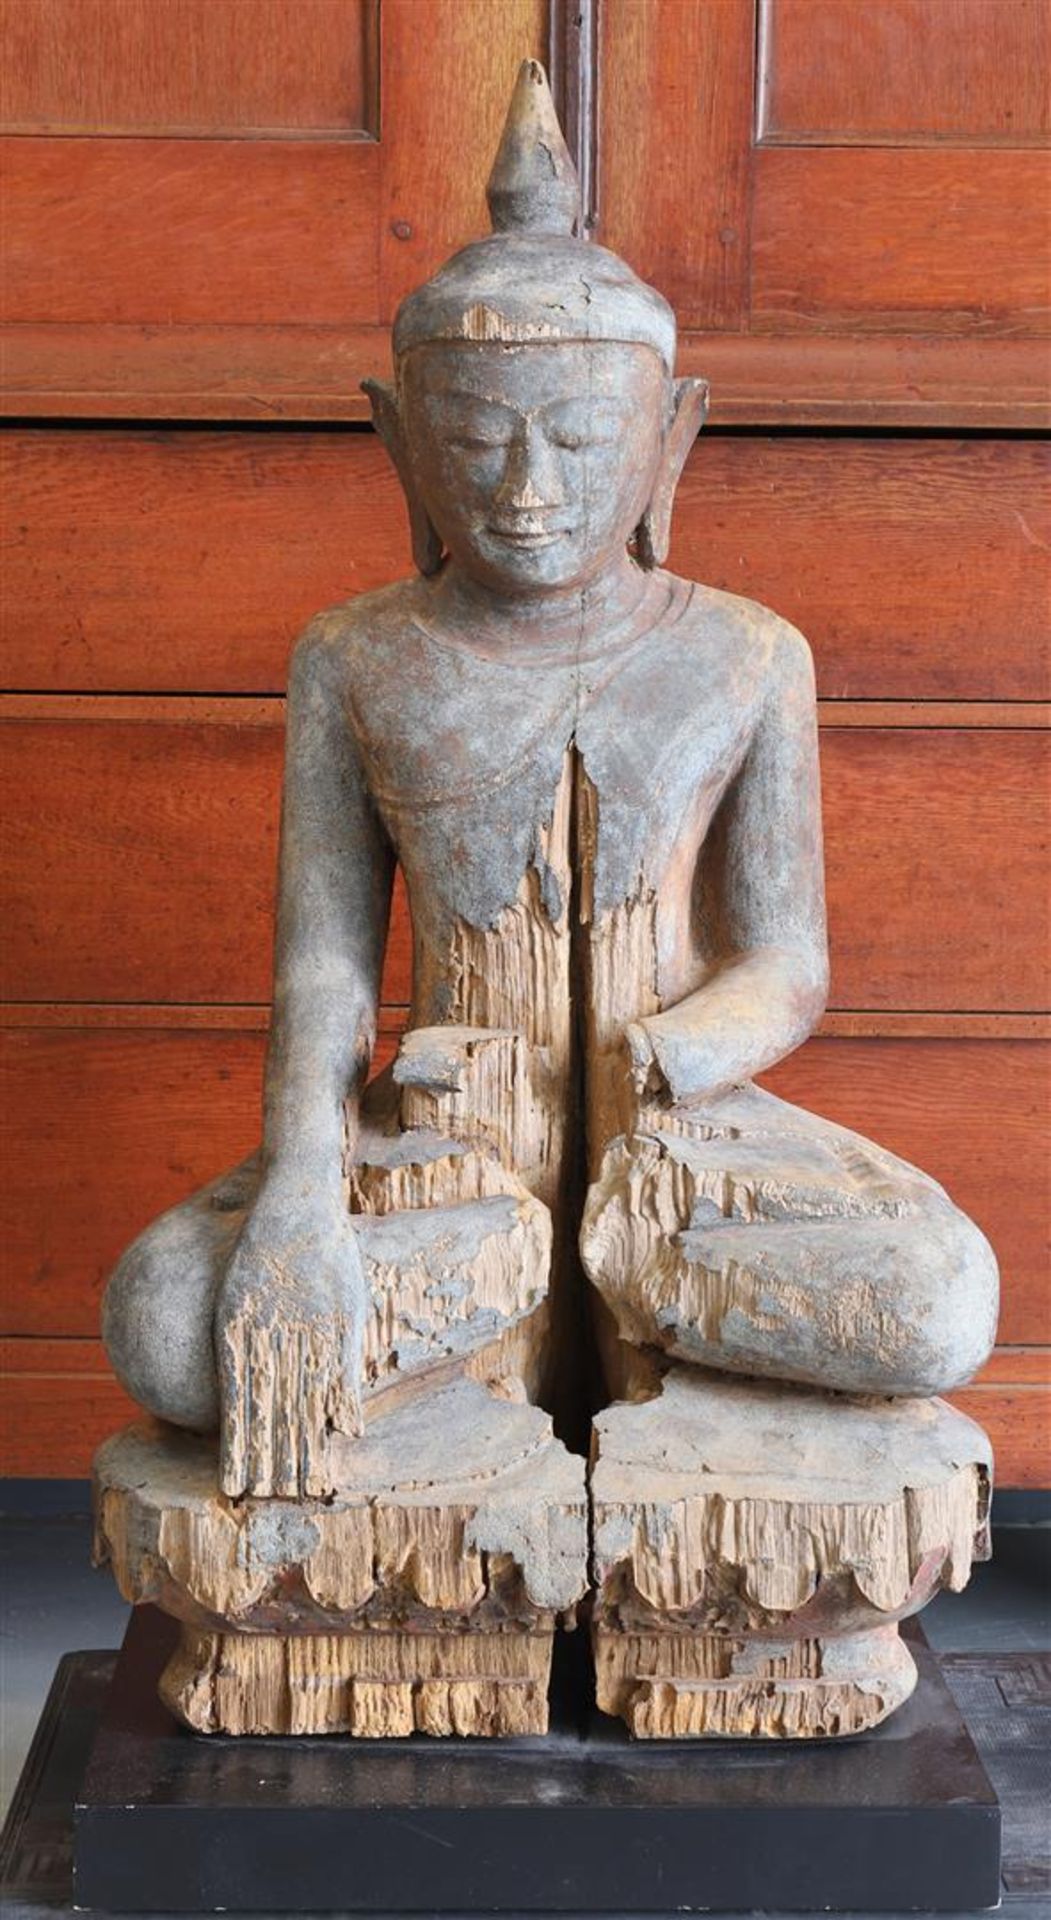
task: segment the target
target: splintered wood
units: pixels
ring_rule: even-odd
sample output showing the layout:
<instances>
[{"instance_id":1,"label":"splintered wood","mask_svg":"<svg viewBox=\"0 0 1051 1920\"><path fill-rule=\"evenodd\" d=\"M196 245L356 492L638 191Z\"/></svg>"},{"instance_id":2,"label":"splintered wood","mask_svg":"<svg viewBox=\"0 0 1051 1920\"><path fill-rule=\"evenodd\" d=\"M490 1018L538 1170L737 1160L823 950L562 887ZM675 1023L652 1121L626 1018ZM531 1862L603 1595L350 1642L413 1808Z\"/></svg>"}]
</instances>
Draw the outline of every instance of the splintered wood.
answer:
<instances>
[{"instance_id":1,"label":"splintered wood","mask_svg":"<svg viewBox=\"0 0 1051 1920\"><path fill-rule=\"evenodd\" d=\"M161 1697L174 1713L197 1731L236 1734L345 1734L383 1739L415 1732L480 1736L535 1734L547 1731L551 1632L542 1628L532 1631L508 1623L499 1631L433 1633L371 1630L331 1635L211 1634L186 1626L160 1682Z\"/></svg>"},{"instance_id":2,"label":"splintered wood","mask_svg":"<svg viewBox=\"0 0 1051 1920\"><path fill-rule=\"evenodd\" d=\"M460 1378L384 1419L351 1448L355 1472L337 1458L336 1477L357 1489L328 1501L227 1500L218 1489L214 1444L144 1424L107 1442L97 1459L96 1554L110 1563L120 1591L131 1604L153 1602L184 1621L183 1638L164 1679L164 1698L197 1731L401 1733L414 1730L496 1733L542 1732L547 1724L547 1682L556 1620L572 1616L586 1589L586 1505L579 1465L555 1440L540 1408L496 1397L480 1383Z\"/></svg>"},{"instance_id":3,"label":"splintered wood","mask_svg":"<svg viewBox=\"0 0 1051 1920\"><path fill-rule=\"evenodd\" d=\"M596 1598L593 1631L599 1706L623 1717L638 1737L700 1736L793 1737L851 1733L875 1724L901 1704L915 1684L915 1667L896 1626L941 1588L959 1590L988 1549L989 1451L981 1429L941 1401L854 1401L755 1382L736 1382L678 1367L669 1373L658 1393L641 1403L616 1405L597 1417L591 1477Z\"/></svg>"},{"instance_id":4,"label":"splintered wood","mask_svg":"<svg viewBox=\"0 0 1051 1920\"><path fill-rule=\"evenodd\" d=\"M597 1698L601 1710L621 1716L638 1738L726 1737L739 1738L825 1737L858 1733L880 1722L911 1694L917 1678L913 1659L894 1625L856 1634L784 1641L676 1630L670 1623L651 1633L625 1633L596 1626L593 1635Z\"/></svg>"}]
</instances>

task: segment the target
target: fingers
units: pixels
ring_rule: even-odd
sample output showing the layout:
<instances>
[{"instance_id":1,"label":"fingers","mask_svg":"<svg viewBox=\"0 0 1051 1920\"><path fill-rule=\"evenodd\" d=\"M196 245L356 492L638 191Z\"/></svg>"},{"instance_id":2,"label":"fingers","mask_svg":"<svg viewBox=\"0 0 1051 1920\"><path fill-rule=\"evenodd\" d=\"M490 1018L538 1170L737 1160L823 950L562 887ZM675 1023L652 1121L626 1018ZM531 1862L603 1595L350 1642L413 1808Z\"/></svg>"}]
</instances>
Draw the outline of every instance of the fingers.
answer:
<instances>
[{"instance_id":1,"label":"fingers","mask_svg":"<svg viewBox=\"0 0 1051 1920\"><path fill-rule=\"evenodd\" d=\"M332 1427L342 1434L357 1438L365 1432L361 1390L363 1366L364 1314L353 1314L344 1325L341 1342L340 1368L330 1413Z\"/></svg>"},{"instance_id":2,"label":"fingers","mask_svg":"<svg viewBox=\"0 0 1051 1920\"><path fill-rule=\"evenodd\" d=\"M235 1315L224 1327L219 1341L224 1351L221 1451L221 1486L227 1496L266 1498L325 1497L333 1490L328 1462L328 1440L333 1427L352 1432L360 1430L360 1401L343 1369L346 1350L361 1352L341 1316L304 1322L250 1321L246 1315Z\"/></svg>"},{"instance_id":3,"label":"fingers","mask_svg":"<svg viewBox=\"0 0 1051 1920\"><path fill-rule=\"evenodd\" d=\"M221 1413L220 1440L220 1488L230 1498L241 1498L248 1490L248 1438L252 1417L247 1348L248 1329L243 1316L236 1316L217 1328L215 1345L220 1387Z\"/></svg>"}]
</instances>

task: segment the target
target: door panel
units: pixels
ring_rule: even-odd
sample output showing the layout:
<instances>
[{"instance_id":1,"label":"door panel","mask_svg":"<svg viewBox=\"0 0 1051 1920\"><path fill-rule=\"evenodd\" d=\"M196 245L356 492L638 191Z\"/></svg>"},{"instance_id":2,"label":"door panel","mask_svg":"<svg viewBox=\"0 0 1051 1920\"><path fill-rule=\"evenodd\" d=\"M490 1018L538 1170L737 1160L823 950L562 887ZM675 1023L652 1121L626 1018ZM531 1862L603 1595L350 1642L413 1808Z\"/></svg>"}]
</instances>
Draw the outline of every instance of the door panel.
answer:
<instances>
[{"instance_id":1,"label":"door panel","mask_svg":"<svg viewBox=\"0 0 1051 1920\"><path fill-rule=\"evenodd\" d=\"M754 0L680 0L673 15L663 0L614 0L600 10L601 50L599 105L598 239L624 256L673 303L681 329L736 329L746 324L748 307L750 156L755 60Z\"/></svg>"},{"instance_id":2,"label":"door panel","mask_svg":"<svg viewBox=\"0 0 1051 1920\"><path fill-rule=\"evenodd\" d=\"M1046 85L1051 52L1051 16L1045 0L759 0L759 124L762 143L915 145L924 140L969 147L1000 143L1012 146L1047 141L1051 124L1051 96Z\"/></svg>"},{"instance_id":3,"label":"door panel","mask_svg":"<svg viewBox=\"0 0 1051 1920\"><path fill-rule=\"evenodd\" d=\"M920 148L914 151L779 146L755 153L752 243L752 326L759 331L871 329L886 332L966 332L977 352L986 334L1046 334L1051 313L1048 277L1048 191L1051 175L1044 152L1023 151Z\"/></svg>"},{"instance_id":4,"label":"door panel","mask_svg":"<svg viewBox=\"0 0 1051 1920\"><path fill-rule=\"evenodd\" d=\"M685 368L713 376L713 418L853 421L879 391L883 418L984 422L994 417L1024 426L1049 418L1047 333L1051 324L1051 158L1047 152L1046 55L1050 18L1041 0L712 0L606 0L600 15L600 155L596 231L666 293L679 314ZM997 338L1014 343L1014 358L985 365L983 347ZM814 336L814 347L801 358L790 345L799 332ZM767 352L768 335L786 346Z\"/></svg>"},{"instance_id":5,"label":"door panel","mask_svg":"<svg viewBox=\"0 0 1051 1920\"><path fill-rule=\"evenodd\" d=\"M377 0L72 0L18 0L7 9L4 120L9 130L21 133L283 136L322 133L347 138L374 136L378 130Z\"/></svg>"},{"instance_id":6,"label":"door panel","mask_svg":"<svg viewBox=\"0 0 1051 1920\"><path fill-rule=\"evenodd\" d=\"M17 410L126 413L155 409L158 388L182 394L181 410L273 413L281 395L306 392L336 375L335 413L361 413L360 379L386 361L386 324L401 294L467 238L486 230L484 187L518 62L547 52L548 0L427 0L427 32L415 0L179 0L161 7L148 0L32 0L5 10L13 81L6 103L5 309L10 406Z\"/></svg>"},{"instance_id":7,"label":"door panel","mask_svg":"<svg viewBox=\"0 0 1051 1920\"><path fill-rule=\"evenodd\" d=\"M370 143L182 140L7 138L0 146L0 161L9 183L6 198L6 318L13 323L76 323L87 350L103 357L106 339L93 330L110 325L162 328L169 336L188 326L233 324L323 326L376 316L379 292L375 223L380 171L378 147ZM48 247L39 245L42 225L48 233ZM257 216L260 206L267 209L265 229Z\"/></svg>"}]
</instances>

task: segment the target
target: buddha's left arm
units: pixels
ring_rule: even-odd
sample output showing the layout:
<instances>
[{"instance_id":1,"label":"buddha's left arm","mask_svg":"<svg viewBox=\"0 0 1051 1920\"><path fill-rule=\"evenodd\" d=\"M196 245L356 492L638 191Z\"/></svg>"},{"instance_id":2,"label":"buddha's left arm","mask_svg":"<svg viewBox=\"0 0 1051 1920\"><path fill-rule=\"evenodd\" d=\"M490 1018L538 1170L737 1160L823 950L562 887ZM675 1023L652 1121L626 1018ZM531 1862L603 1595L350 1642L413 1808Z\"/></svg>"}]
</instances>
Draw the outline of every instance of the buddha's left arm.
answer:
<instances>
[{"instance_id":1,"label":"buddha's left arm","mask_svg":"<svg viewBox=\"0 0 1051 1920\"><path fill-rule=\"evenodd\" d=\"M701 1099L754 1076L798 1046L815 1027L826 1001L828 974L816 709L812 661L805 641L792 628L778 626L765 699L745 760L725 800L704 851L709 916L719 954L703 984L681 1002L636 1024L627 1034L638 1083L678 1103Z\"/></svg>"}]
</instances>

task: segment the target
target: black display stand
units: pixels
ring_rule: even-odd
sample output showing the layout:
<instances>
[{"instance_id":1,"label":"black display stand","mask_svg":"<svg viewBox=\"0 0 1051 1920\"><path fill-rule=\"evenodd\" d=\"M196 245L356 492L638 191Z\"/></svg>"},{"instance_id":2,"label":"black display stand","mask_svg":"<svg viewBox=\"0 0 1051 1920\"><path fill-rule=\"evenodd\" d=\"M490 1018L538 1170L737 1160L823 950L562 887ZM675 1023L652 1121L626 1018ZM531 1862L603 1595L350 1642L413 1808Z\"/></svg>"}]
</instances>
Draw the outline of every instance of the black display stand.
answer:
<instances>
[{"instance_id":1,"label":"black display stand","mask_svg":"<svg viewBox=\"0 0 1051 1920\"><path fill-rule=\"evenodd\" d=\"M236 1739L190 1735L158 1703L155 1684L172 1642L172 1623L149 1607L133 1616L75 1805L75 1904L108 1912L300 1911L474 1913L788 1909L794 1911L976 1910L997 1904L1000 1878L1000 1811L980 1759L921 1634L909 1633L921 1676L914 1698L880 1730L846 1741L780 1745L727 1742L639 1743L588 1704L587 1646L581 1635L563 1640L553 1682L553 1727L549 1737L497 1740Z\"/></svg>"}]
</instances>

